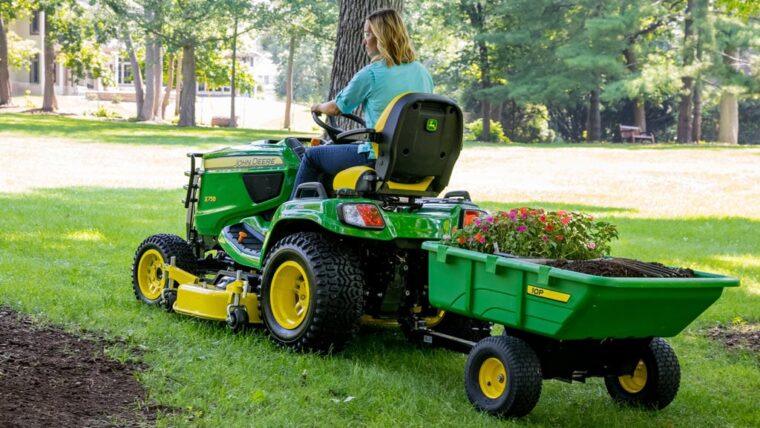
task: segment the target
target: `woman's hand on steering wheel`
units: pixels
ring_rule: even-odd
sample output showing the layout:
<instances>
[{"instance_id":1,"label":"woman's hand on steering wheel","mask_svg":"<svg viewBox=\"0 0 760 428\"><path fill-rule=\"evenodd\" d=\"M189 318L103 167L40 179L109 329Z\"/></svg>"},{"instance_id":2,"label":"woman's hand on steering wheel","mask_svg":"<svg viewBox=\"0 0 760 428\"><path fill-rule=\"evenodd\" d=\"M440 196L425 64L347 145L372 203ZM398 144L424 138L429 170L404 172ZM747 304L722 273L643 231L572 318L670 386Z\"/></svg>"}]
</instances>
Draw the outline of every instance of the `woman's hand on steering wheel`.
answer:
<instances>
[{"instance_id":1,"label":"woman's hand on steering wheel","mask_svg":"<svg viewBox=\"0 0 760 428\"><path fill-rule=\"evenodd\" d=\"M341 144L336 137L341 133L346 131L335 124L335 116L327 116L329 124L321 120L321 113L312 110L312 117L316 124L325 130L334 144ZM366 127L365 121L361 118L355 115L348 113L341 113L339 116L347 118L357 123L362 127Z\"/></svg>"}]
</instances>

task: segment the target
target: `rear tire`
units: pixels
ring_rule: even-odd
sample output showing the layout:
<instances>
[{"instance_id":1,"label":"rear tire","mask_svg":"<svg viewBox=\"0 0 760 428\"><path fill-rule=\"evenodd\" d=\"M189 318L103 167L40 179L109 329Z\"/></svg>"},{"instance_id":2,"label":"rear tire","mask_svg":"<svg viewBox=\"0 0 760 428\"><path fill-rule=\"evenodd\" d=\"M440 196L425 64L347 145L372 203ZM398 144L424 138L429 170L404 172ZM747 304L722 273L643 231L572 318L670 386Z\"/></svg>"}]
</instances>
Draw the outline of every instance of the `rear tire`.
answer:
<instances>
[{"instance_id":1,"label":"rear tire","mask_svg":"<svg viewBox=\"0 0 760 428\"><path fill-rule=\"evenodd\" d=\"M273 340L279 345L295 349L324 353L340 350L356 335L363 310L363 275L358 258L345 248L339 248L338 242L317 233L304 232L287 236L276 244L269 253L264 265L260 297L262 319Z\"/></svg>"},{"instance_id":2,"label":"rear tire","mask_svg":"<svg viewBox=\"0 0 760 428\"><path fill-rule=\"evenodd\" d=\"M196 262L191 245L179 236L168 234L157 234L149 237L142 242L135 253L132 266L132 280L135 297L139 300L149 305L157 305L161 303L162 291L166 285L166 273L163 266L169 263L172 257L175 257L176 266L193 274L196 268Z\"/></svg>"},{"instance_id":3,"label":"rear tire","mask_svg":"<svg viewBox=\"0 0 760 428\"><path fill-rule=\"evenodd\" d=\"M519 338L508 336L493 336L482 340L475 345L468 356L465 368L465 389L469 400L478 409L500 417L521 417L527 415L536 405L540 397L542 386L542 378L540 361L530 346Z\"/></svg>"},{"instance_id":4,"label":"rear tire","mask_svg":"<svg viewBox=\"0 0 760 428\"><path fill-rule=\"evenodd\" d=\"M655 338L650 343L640 360L634 372L630 375L605 377L605 385L610 396L617 402L623 405L660 410L670 404L677 394L680 384L680 366L674 351L663 338Z\"/></svg>"}]
</instances>

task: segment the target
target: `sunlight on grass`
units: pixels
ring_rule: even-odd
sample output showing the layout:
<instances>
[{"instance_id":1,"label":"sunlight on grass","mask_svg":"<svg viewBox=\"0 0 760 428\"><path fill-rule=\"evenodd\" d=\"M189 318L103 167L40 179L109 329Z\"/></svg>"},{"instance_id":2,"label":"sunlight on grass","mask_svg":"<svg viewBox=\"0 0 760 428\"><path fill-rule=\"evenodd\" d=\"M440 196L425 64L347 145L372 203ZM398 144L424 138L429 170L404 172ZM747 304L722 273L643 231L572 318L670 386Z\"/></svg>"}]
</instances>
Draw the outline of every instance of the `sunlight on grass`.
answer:
<instances>
[{"instance_id":1,"label":"sunlight on grass","mask_svg":"<svg viewBox=\"0 0 760 428\"><path fill-rule=\"evenodd\" d=\"M100 241L105 239L104 235L100 232L96 230L80 230L78 231L70 232L65 235L65 239L76 241Z\"/></svg>"}]
</instances>

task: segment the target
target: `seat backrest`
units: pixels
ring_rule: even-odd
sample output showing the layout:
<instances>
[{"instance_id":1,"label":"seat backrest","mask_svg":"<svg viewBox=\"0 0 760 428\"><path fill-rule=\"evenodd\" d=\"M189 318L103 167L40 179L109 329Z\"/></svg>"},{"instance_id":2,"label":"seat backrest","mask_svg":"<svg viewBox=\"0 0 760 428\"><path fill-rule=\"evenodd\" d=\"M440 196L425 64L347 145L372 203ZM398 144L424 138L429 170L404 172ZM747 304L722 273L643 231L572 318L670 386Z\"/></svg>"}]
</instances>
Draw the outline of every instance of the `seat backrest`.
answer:
<instances>
[{"instance_id":1,"label":"seat backrest","mask_svg":"<svg viewBox=\"0 0 760 428\"><path fill-rule=\"evenodd\" d=\"M454 166L462 148L463 124L463 116L460 108L450 98L426 93L406 93L395 98L386 108L375 127L378 136L375 148L377 156L375 170L381 183L377 192L382 194L412 196L436 196L447 186Z\"/></svg>"}]
</instances>

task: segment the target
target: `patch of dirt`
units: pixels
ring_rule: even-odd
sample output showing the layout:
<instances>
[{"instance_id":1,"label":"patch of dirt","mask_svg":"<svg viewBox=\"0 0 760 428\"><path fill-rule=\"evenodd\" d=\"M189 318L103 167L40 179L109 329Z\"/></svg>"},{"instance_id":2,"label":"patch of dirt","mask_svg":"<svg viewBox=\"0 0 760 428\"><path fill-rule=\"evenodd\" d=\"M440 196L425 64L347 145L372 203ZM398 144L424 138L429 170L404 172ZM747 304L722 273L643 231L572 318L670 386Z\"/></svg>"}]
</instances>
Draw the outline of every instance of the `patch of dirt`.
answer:
<instances>
[{"instance_id":1,"label":"patch of dirt","mask_svg":"<svg viewBox=\"0 0 760 428\"><path fill-rule=\"evenodd\" d=\"M550 266L581 273L605 277L651 278L662 278L666 277L677 278L691 278L695 276L691 269L683 268L671 268L655 262L651 262L647 263L629 259L614 258L612 259L576 260L550 260L543 263Z\"/></svg>"},{"instance_id":2,"label":"patch of dirt","mask_svg":"<svg viewBox=\"0 0 760 428\"><path fill-rule=\"evenodd\" d=\"M145 405L145 391L132 374L140 368L133 364L122 364L106 357L103 352L108 342L82 338L54 328L36 326L28 319L8 309L0 308L0 427L47 427L51 426L90 427L116 426L121 427L153 426L155 422L156 409Z\"/></svg>"},{"instance_id":3,"label":"patch of dirt","mask_svg":"<svg viewBox=\"0 0 760 428\"><path fill-rule=\"evenodd\" d=\"M760 359L760 323L745 323L747 324L725 325L718 325L707 330L706 335L710 338L723 344L726 348L751 351Z\"/></svg>"}]
</instances>

